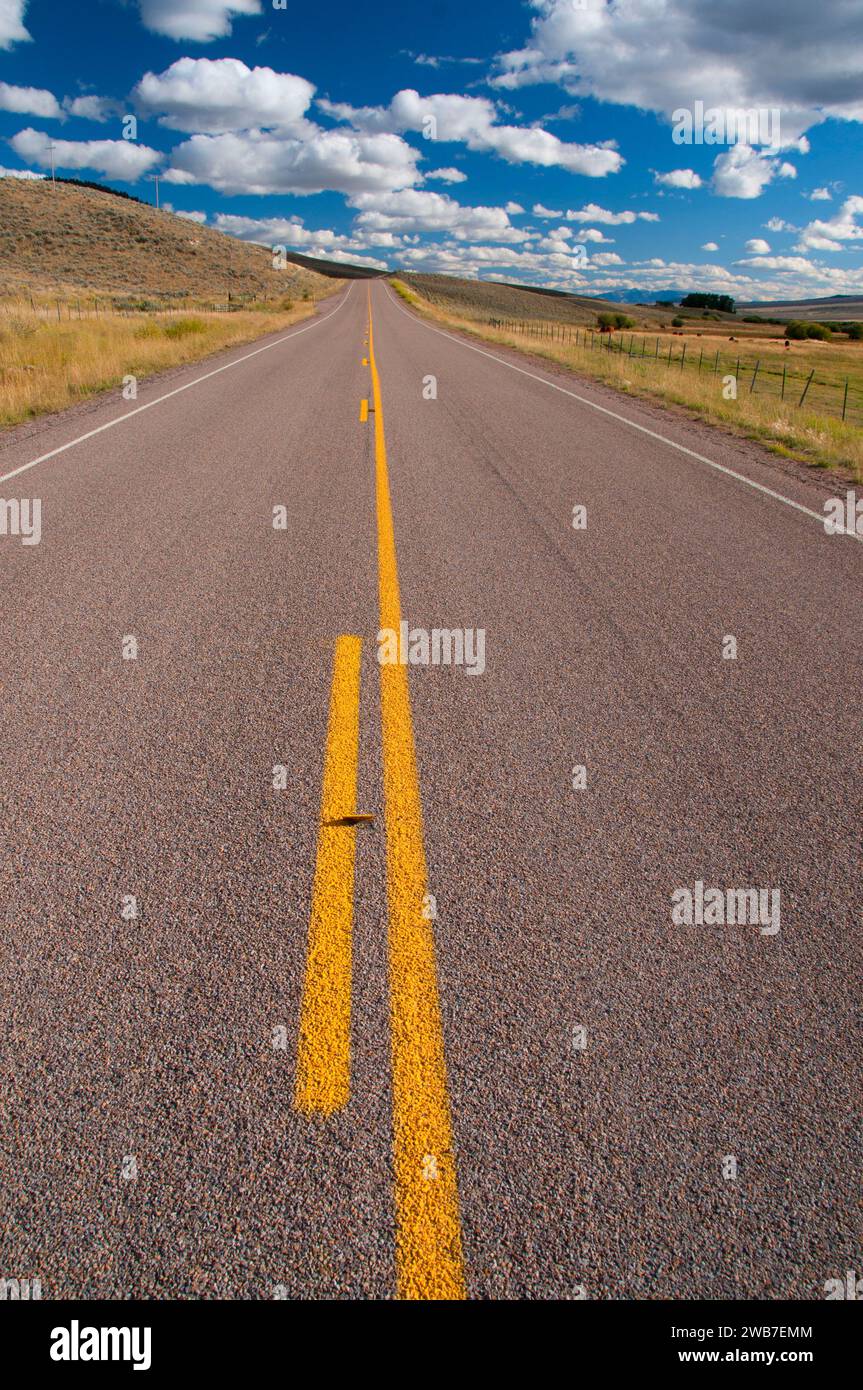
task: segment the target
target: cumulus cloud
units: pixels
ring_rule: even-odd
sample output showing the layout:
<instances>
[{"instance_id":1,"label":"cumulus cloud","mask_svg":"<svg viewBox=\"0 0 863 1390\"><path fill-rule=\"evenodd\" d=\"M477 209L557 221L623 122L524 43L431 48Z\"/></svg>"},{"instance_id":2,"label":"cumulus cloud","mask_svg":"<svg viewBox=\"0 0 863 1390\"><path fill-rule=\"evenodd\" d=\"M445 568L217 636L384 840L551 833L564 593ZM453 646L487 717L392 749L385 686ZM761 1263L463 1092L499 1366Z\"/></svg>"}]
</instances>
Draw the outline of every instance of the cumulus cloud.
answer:
<instances>
[{"instance_id":1,"label":"cumulus cloud","mask_svg":"<svg viewBox=\"0 0 863 1390\"><path fill-rule=\"evenodd\" d=\"M101 123L123 114L123 107L112 99L96 95L87 95L74 98L65 98L63 104L64 110L68 115Z\"/></svg>"},{"instance_id":2,"label":"cumulus cloud","mask_svg":"<svg viewBox=\"0 0 863 1390\"><path fill-rule=\"evenodd\" d=\"M656 222L660 220L657 214L649 212L634 212L629 210L616 213L591 203L578 210L567 210L565 215L567 221L588 222L597 222L608 225L632 224L638 220Z\"/></svg>"},{"instance_id":3,"label":"cumulus cloud","mask_svg":"<svg viewBox=\"0 0 863 1390\"><path fill-rule=\"evenodd\" d=\"M524 214L525 210L519 203L510 200L505 206L505 211L511 215L517 215Z\"/></svg>"},{"instance_id":4,"label":"cumulus cloud","mask_svg":"<svg viewBox=\"0 0 863 1390\"><path fill-rule=\"evenodd\" d=\"M63 115L63 111L53 94L47 90L30 87L18 87L0 81L0 110L20 114L34 115L38 117L60 119Z\"/></svg>"},{"instance_id":5,"label":"cumulus cloud","mask_svg":"<svg viewBox=\"0 0 863 1390\"><path fill-rule=\"evenodd\" d=\"M832 201L832 195L829 189L825 187L820 187L813 190L808 196L811 201Z\"/></svg>"},{"instance_id":6,"label":"cumulus cloud","mask_svg":"<svg viewBox=\"0 0 863 1390\"><path fill-rule=\"evenodd\" d=\"M707 242L702 245L701 249L710 252L717 252L719 248L718 244L714 242Z\"/></svg>"},{"instance_id":7,"label":"cumulus cloud","mask_svg":"<svg viewBox=\"0 0 863 1390\"><path fill-rule=\"evenodd\" d=\"M533 205L532 211L535 216L545 219L556 220L562 218L564 214L562 210L554 210L547 208L539 202Z\"/></svg>"},{"instance_id":8,"label":"cumulus cloud","mask_svg":"<svg viewBox=\"0 0 863 1390\"><path fill-rule=\"evenodd\" d=\"M804 257L756 255L735 263L737 264L779 271L812 272L815 268L812 263Z\"/></svg>"},{"instance_id":9,"label":"cumulus cloud","mask_svg":"<svg viewBox=\"0 0 863 1390\"><path fill-rule=\"evenodd\" d=\"M796 141L805 130L828 117L863 121L858 74L863 66L863 37L858 0L824 0L817 6L806 0L725 0L720 8L691 0L652 0L648 3L605 4L605 0L531 0L536 13L526 47L500 56L495 85L510 90L532 83L557 82L569 93L669 115L677 108L690 108L695 92L707 107L781 108L783 141Z\"/></svg>"},{"instance_id":10,"label":"cumulus cloud","mask_svg":"<svg viewBox=\"0 0 863 1390\"><path fill-rule=\"evenodd\" d=\"M768 255L772 249L766 240L759 238L754 238L749 240L745 244L745 248L747 252L760 255Z\"/></svg>"},{"instance_id":11,"label":"cumulus cloud","mask_svg":"<svg viewBox=\"0 0 863 1390\"><path fill-rule=\"evenodd\" d=\"M16 170L0 167L0 178L9 178L25 180L31 180L36 179L41 180L45 178L45 175L31 170Z\"/></svg>"},{"instance_id":12,"label":"cumulus cloud","mask_svg":"<svg viewBox=\"0 0 863 1390\"><path fill-rule=\"evenodd\" d=\"M468 178L466 174L454 167L444 167L425 173L425 180L437 180L452 184L466 182Z\"/></svg>"},{"instance_id":13,"label":"cumulus cloud","mask_svg":"<svg viewBox=\"0 0 863 1390\"><path fill-rule=\"evenodd\" d=\"M385 191L404 187L418 181L417 153L398 137L390 134L369 135L313 128L300 135L278 134L257 130L217 135L194 135L173 151L166 181L182 184L207 184L225 194L247 194L264 195L284 193L307 195L329 190L350 194L376 190Z\"/></svg>"},{"instance_id":14,"label":"cumulus cloud","mask_svg":"<svg viewBox=\"0 0 863 1390\"><path fill-rule=\"evenodd\" d=\"M703 182L700 176L693 170L687 168L673 170L663 173L654 173L654 179L657 184L678 189L697 189L703 187Z\"/></svg>"},{"instance_id":15,"label":"cumulus cloud","mask_svg":"<svg viewBox=\"0 0 863 1390\"><path fill-rule=\"evenodd\" d=\"M23 20L28 0L0 0L0 49L10 49L15 43L30 41L31 36L24 26Z\"/></svg>"},{"instance_id":16,"label":"cumulus cloud","mask_svg":"<svg viewBox=\"0 0 863 1390\"><path fill-rule=\"evenodd\" d=\"M134 183L164 158L158 151L137 143L120 139L78 142L61 140L53 142L54 164L59 169L81 170L85 169L94 170L105 178ZM51 138L43 132L28 128L13 136L9 143L19 157L39 165L44 169L51 167Z\"/></svg>"},{"instance_id":17,"label":"cumulus cloud","mask_svg":"<svg viewBox=\"0 0 863 1390\"><path fill-rule=\"evenodd\" d=\"M461 142L473 151L495 153L509 163L554 167L591 177L601 177L618 172L624 162L613 141L584 145L565 142L542 128L499 124L497 104L487 98L445 94L422 97L413 88L397 92L388 107L353 107L347 104L321 100L318 105L332 118L349 123L359 130L421 133L431 142Z\"/></svg>"},{"instance_id":18,"label":"cumulus cloud","mask_svg":"<svg viewBox=\"0 0 863 1390\"><path fill-rule=\"evenodd\" d=\"M814 250L835 251L846 249L845 242L863 240L863 229L858 220L863 214L863 197L854 195L848 198L832 219L827 220L817 219L801 230L799 244L794 248L799 251Z\"/></svg>"},{"instance_id":19,"label":"cumulus cloud","mask_svg":"<svg viewBox=\"0 0 863 1390\"><path fill-rule=\"evenodd\" d=\"M497 207L463 206L447 195L416 189L405 189L385 195L366 193L351 197L351 205L358 210L357 226L367 233L379 231L406 232L448 232L457 239L499 242L523 242L530 239L530 233L513 227L505 210Z\"/></svg>"},{"instance_id":20,"label":"cumulus cloud","mask_svg":"<svg viewBox=\"0 0 863 1390\"><path fill-rule=\"evenodd\" d=\"M290 126L303 119L315 92L315 86L303 78L264 67L249 68L243 61L232 58L211 59L182 57L159 75L148 71L135 88L134 96L141 110L148 115L156 114L161 125L184 132L217 134L263 126Z\"/></svg>"},{"instance_id":21,"label":"cumulus cloud","mask_svg":"<svg viewBox=\"0 0 863 1390\"><path fill-rule=\"evenodd\" d=\"M230 36L232 32L232 21L237 17L262 14L261 0L140 0L141 19L145 26L154 32L176 40L189 39L204 43Z\"/></svg>"},{"instance_id":22,"label":"cumulus cloud","mask_svg":"<svg viewBox=\"0 0 863 1390\"><path fill-rule=\"evenodd\" d=\"M270 247L281 246L315 257L363 265L379 269L387 269L386 262L362 255L370 242L327 229L309 229L304 224L303 219L295 217L258 219L219 213L213 221L218 230L242 240L251 241ZM397 239L390 237L371 244L395 246L400 244Z\"/></svg>"},{"instance_id":23,"label":"cumulus cloud","mask_svg":"<svg viewBox=\"0 0 863 1390\"><path fill-rule=\"evenodd\" d=\"M796 177L796 171L793 166L774 157L764 155L749 146L737 144L715 159L712 186L717 196L745 199L758 198L766 186L778 177Z\"/></svg>"}]
</instances>

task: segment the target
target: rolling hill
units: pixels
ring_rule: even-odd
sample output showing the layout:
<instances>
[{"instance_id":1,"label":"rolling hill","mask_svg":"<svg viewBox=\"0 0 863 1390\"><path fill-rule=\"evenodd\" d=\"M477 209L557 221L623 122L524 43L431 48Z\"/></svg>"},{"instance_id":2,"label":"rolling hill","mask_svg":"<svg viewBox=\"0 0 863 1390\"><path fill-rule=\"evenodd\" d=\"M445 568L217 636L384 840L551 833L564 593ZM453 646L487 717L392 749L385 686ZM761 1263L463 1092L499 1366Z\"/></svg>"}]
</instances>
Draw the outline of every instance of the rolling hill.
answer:
<instances>
[{"instance_id":1,"label":"rolling hill","mask_svg":"<svg viewBox=\"0 0 863 1390\"><path fill-rule=\"evenodd\" d=\"M139 201L97 187L58 182L55 189L49 180L0 179L0 292L88 291L157 297L194 296L223 299L265 298L281 296L312 297L328 285L326 279L308 265L292 262L283 270L274 270L271 252Z\"/></svg>"}]
</instances>

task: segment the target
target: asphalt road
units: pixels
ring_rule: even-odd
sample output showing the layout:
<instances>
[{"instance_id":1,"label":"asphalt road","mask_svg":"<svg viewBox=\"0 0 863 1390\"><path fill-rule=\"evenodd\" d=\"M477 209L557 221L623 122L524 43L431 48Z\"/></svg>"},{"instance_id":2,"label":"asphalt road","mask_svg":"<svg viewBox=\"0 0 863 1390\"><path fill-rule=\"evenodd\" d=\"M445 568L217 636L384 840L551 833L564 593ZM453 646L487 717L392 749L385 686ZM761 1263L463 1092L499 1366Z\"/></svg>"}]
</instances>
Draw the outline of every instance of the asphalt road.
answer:
<instances>
[{"instance_id":1,"label":"asphalt road","mask_svg":"<svg viewBox=\"0 0 863 1390\"><path fill-rule=\"evenodd\" d=\"M42 499L42 543L0 535L2 1055L0 1277L40 1279L44 1297L129 1298L823 1298L824 1281L860 1267L860 700L863 549L853 537L827 535L817 517L838 486L771 462L754 446L517 356L433 330L376 284L354 284L299 329L143 385L136 405L116 395L7 435L0 446L0 497ZM672 894L696 885L781 891L781 927L673 922ZM416 629L485 632L483 665L378 664L377 631L401 621Z\"/></svg>"}]
</instances>

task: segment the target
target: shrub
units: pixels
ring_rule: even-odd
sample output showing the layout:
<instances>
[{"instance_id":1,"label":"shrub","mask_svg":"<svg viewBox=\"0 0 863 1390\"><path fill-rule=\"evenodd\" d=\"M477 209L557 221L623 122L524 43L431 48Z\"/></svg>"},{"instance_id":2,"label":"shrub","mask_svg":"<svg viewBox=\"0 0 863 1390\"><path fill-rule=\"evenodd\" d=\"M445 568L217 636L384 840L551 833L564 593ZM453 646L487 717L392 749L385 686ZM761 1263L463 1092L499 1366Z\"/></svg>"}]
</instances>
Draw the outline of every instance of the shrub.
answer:
<instances>
[{"instance_id":1,"label":"shrub","mask_svg":"<svg viewBox=\"0 0 863 1390\"><path fill-rule=\"evenodd\" d=\"M863 321L856 323L851 323L847 328L847 334L850 340L859 341L863 340Z\"/></svg>"},{"instance_id":2,"label":"shrub","mask_svg":"<svg viewBox=\"0 0 863 1390\"><path fill-rule=\"evenodd\" d=\"M832 338L831 330L825 325L817 322L797 321L791 321L786 325L785 338L794 340L817 339L829 342Z\"/></svg>"},{"instance_id":3,"label":"shrub","mask_svg":"<svg viewBox=\"0 0 863 1390\"><path fill-rule=\"evenodd\" d=\"M179 319L172 323L165 325L163 329L165 336L172 339L179 339L204 332L207 324L201 319L191 317Z\"/></svg>"},{"instance_id":4,"label":"shrub","mask_svg":"<svg viewBox=\"0 0 863 1390\"><path fill-rule=\"evenodd\" d=\"M672 327L678 328L684 326L685 320L681 317L678 316L672 319Z\"/></svg>"},{"instance_id":5,"label":"shrub","mask_svg":"<svg viewBox=\"0 0 863 1390\"><path fill-rule=\"evenodd\" d=\"M597 315L597 323L601 330L610 331L635 328L636 322L621 312L605 311Z\"/></svg>"}]
</instances>

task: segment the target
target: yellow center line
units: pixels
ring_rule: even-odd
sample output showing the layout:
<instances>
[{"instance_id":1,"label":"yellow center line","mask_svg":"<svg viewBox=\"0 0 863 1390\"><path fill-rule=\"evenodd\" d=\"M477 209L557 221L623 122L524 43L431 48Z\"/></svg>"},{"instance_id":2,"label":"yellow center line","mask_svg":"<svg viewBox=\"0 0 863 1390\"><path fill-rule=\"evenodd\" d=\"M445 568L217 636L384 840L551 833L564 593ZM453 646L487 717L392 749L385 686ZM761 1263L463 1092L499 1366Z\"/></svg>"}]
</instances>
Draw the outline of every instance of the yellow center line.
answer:
<instances>
[{"instance_id":1,"label":"yellow center line","mask_svg":"<svg viewBox=\"0 0 863 1390\"><path fill-rule=\"evenodd\" d=\"M301 1012L295 1096L296 1109L309 1113L330 1114L348 1104L350 1089L350 1049L352 929L357 826L348 819L356 813L360 683L361 637L344 635L336 640L321 802L321 818L309 929L307 964Z\"/></svg>"},{"instance_id":2,"label":"yellow center line","mask_svg":"<svg viewBox=\"0 0 863 1390\"><path fill-rule=\"evenodd\" d=\"M360 422L364 423L368 420L369 408L369 404L368 399L362 399L360 403Z\"/></svg>"},{"instance_id":3,"label":"yellow center line","mask_svg":"<svg viewBox=\"0 0 863 1390\"><path fill-rule=\"evenodd\" d=\"M399 1297L411 1299L460 1299L466 1296L457 1182L432 929L424 914L428 890L420 794L407 672L400 663L380 666L385 807L394 1141L397 1230L396 1234L397 1288ZM380 627L400 631L401 610L379 375L375 359L371 299L369 290L369 352L374 402Z\"/></svg>"}]
</instances>

